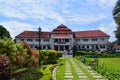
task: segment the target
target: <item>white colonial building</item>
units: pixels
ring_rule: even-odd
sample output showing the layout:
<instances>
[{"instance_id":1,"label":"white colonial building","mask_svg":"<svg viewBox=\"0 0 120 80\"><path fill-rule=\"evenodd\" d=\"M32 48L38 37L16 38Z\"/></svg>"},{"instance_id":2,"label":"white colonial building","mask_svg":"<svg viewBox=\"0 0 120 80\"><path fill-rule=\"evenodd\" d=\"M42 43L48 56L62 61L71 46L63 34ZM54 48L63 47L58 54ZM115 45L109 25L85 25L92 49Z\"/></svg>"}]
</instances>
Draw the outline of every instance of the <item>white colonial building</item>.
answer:
<instances>
[{"instance_id":1,"label":"white colonial building","mask_svg":"<svg viewBox=\"0 0 120 80\"><path fill-rule=\"evenodd\" d=\"M99 50L97 49L102 50L107 50L109 42L109 37L110 37L109 35L105 33L100 30L96 30L80 31L74 31L74 32L70 29L65 26L66 25L60 24L62 25L56 26L58 27L52 30L54 31L48 32L42 31L40 37L40 48L42 49L46 49L50 48L54 49L58 51L70 50L73 46L77 46L77 49L86 49L84 48L90 49ZM38 31L25 31L16 36L16 42L23 41L27 42L30 46L30 47L34 48L38 48L39 46L39 35Z\"/></svg>"}]
</instances>

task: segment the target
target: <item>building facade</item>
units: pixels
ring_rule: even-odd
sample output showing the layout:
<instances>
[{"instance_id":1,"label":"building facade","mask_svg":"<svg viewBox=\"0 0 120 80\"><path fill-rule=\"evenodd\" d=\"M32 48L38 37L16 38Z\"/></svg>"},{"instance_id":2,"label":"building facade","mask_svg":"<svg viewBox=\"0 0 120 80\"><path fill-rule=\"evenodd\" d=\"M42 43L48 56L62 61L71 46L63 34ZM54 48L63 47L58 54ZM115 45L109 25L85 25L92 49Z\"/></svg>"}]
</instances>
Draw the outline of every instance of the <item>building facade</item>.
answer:
<instances>
[{"instance_id":1,"label":"building facade","mask_svg":"<svg viewBox=\"0 0 120 80\"><path fill-rule=\"evenodd\" d=\"M86 49L103 50L107 50L109 42L109 37L110 37L109 35L105 33L100 30L96 30L80 31L73 31L66 26L62 24L58 26L50 32L46 32L42 31L40 35L40 48L43 49L47 49L51 48L56 50L58 51L71 50L75 45L77 48L78 49ZM14 38L16 38L16 42L23 41L27 42L30 46L32 48L39 48L39 35L38 31L25 31L21 33Z\"/></svg>"}]
</instances>

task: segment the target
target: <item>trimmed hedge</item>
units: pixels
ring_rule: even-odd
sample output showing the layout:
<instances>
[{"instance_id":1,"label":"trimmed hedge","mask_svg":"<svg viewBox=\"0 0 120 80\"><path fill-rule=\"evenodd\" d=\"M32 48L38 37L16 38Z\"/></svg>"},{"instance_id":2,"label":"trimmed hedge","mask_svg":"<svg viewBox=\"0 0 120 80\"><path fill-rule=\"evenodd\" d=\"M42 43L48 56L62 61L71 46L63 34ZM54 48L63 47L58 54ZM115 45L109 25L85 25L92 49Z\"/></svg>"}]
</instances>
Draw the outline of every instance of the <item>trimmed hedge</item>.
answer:
<instances>
[{"instance_id":1,"label":"trimmed hedge","mask_svg":"<svg viewBox=\"0 0 120 80\"><path fill-rule=\"evenodd\" d=\"M98 53L96 52L89 52L81 51L77 51L76 53L77 57L79 55L83 55L81 56L86 55L96 55Z\"/></svg>"},{"instance_id":2,"label":"trimmed hedge","mask_svg":"<svg viewBox=\"0 0 120 80\"><path fill-rule=\"evenodd\" d=\"M62 53L58 52L54 50L40 50L40 54L38 55L40 55L40 59L42 64L53 64L57 63L57 59L62 56Z\"/></svg>"},{"instance_id":3,"label":"trimmed hedge","mask_svg":"<svg viewBox=\"0 0 120 80\"><path fill-rule=\"evenodd\" d=\"M76 54L76 56L83 56L91 58L97 58L95 57L104 58L120 58L120 53L114 54L107 54L94 52L89 52L81 51L77 51Z\"/></svg>"},{"instance_id":4,"label":"trimmed hedge","mask_svg":"<svg viewBox=\"0 0 120 80\"><path fill-rule=\"evenodd\" d=\"M62 52L57 52L57 58L62 57Z\"/></svg>"}]
</instances>

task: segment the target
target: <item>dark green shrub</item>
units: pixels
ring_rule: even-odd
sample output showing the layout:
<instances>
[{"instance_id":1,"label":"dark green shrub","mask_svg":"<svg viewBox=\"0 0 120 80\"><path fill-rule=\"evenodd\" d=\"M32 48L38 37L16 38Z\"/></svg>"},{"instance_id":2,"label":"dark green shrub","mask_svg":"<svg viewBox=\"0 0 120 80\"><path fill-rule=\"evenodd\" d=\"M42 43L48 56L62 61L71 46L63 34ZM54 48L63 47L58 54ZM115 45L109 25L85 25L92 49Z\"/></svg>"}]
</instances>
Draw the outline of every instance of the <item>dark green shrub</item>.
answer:
<instances>
[{"instance_id":1,"label":"dark green shrub","mask_svg":"<svg viewBox=\"0 0 120 80\"><path fill-rule=\"evenodd\" d=\"M91 52L81 51L77 51L76 53L77 57L79 55L83 56L86 55L95 55L99 53L95 52Z\"/></svg>"},{"instance_id":2,"label":"dark green shrub","mask_svg":"<svg viewBox=\"0 0 120 80\"><path fill-rule=\"evenodd\" d=\"M12 76L11 80L38 80L42 77L42 73L40 73L39 68L40 67L30 67L27 69L25 68L17 70L16 72L15 70L15 74Z\"/></svg>"},{"instance_id":3,"label":"dark green shrub","mask_svg":"<svg viewBox=\"0 0 120 80\"><path fill-rule=\"evenodd\" d=\"M41 50L40 53L40 59L43 65L44 64L50 64L57 63L57 52L54 50Z\"/></svg>"},{"instance_id":4,"label":"dark green shrub","mask_svg":"<svg viewBox=\"0 0 120 80\"><path fill-rule=\"evenodd\" d=\"M57 52L57 58L62 57L62 52Z\"/></svg>"},{"instance_id":5,"label":"dark green shrub","mask_svg":"<svg viewBox=\"0 0 120 80\"><path fill-rule=\"evenodd\" d=\"M48 51L49 53L48 58L47 61L48 59L48 64L53 64L57 63L57 52L54 50L50 50Z\"/></svg>"}]
</instances>

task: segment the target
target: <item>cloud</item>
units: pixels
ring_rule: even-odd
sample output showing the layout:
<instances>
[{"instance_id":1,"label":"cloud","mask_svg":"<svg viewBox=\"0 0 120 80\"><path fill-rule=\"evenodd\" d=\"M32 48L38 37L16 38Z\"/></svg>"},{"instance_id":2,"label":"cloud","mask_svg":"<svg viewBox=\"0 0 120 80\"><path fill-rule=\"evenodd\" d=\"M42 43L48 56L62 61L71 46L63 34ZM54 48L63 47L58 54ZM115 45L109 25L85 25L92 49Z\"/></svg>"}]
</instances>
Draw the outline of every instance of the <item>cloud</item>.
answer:
<instances>
[{"instance_id":1,"label":"cloud","mask_svg":"<svg viewBox=\"0 0 120 80\"><path fill-rule=\"evenodd\" d=\"M106 9L104 8L109 9L112 5L112 7L116 5L114 4L118 1L116 0L86 0L86 4L92 6L98 6L99 8L103 8Z\"/></svg>"},{"instance_id":2,"label":"cloud","mask_svg":"<svg viewBox=\"0 0 120 80\"><path fill-rule=\"evenodd\" d=\"M0 10L1 15L3 15L11 18L26 19L32 18L41 20L42 21L43 21L48 18L53 19L59 23L66 23L72 21L75 23L85 24L88 23L97 21L102 19L105 18L105 17L102 12L101 10L100 12L100 7L98 7L98 3L101 7L108 5L112 6L115 2L115 0L110 1L108 0L87 0L83 1L71 0L73 1L65 0L66 1L60 0L33 0L18 0L20 1L15 0L11 0L7 1L1 0L0 3ZM75 17L66 17L68 16L74 16ZM78 15L76 16L73 15ZM3 4L5 5L2 5ZM77 5L74 5L75 4ZM90 5L92 6L89 6ZM99 17L96 17L97 16Z\"/></svg>"},{"instance_id":3,"label":"cloud","mask_svg":"<svg viewBox=\"0 0 120 80\"><path fill-rule=\"evenodd\" d=\"M12 21L8 22L4 22L0 23L2 25L9 31L12 38L13 38L17 35L24 31L25 30L34 30L35 26L34 26L30 24L17 22L18 21Z\"/></svg>"},{"instance_id":4,"label":"cloud","mask_svg":"<svg viewBox=\"0 0 120 80\"><path fill-rule=\"evenodd\" d=\"M1 15L2 15L12 18L24 19L31 18L37 19L44 20L48 18L54 19L60 23L65 23L65 20L64 19L58 12L54 11L54 7L53 4L54 4L53 2L57 0L51 0L53 1L49 0L34 0L36 1L30 0L25 1L23 0L18 1L16 0L11 0L9 1L0 1L0 5L1 5L3 6L0 6L0 11ZM3 5L1 4L5 4Z\"/></svg>"},{"instance_id":5,"label":"cloud","mask_svg":"<svg viewBox=\"0 0 120 80\"><path fill-rule=\"evenodd\" d=\"M103 31L109 35L110 35L110 41L115 41L116 40L114 32L116 30L116 26L118 26L113 22L109 23L111 24L100 24L100 25L99 29Z\"/></svg>"},{"instance_id":6,"label":"cloud","mask_svg":"<svg viewBox=\"0 0 120 80\"><path fill-rule=\"evenodd\" d=\"M87 24L101 20L107 17L109 17L104 14L98 13L100 14L96 14L92 15L94 14L89 15L88 13L88 15L86 14L79 15L69 16L69 20L70 22L74 22L78 24Z\"/></svg>"},{"instance_id":7,"label":"cloud","mask_svg":"<svg viewBox=\"0 0 120 80\"><path fill-rule=\"evenodd\" d=\"M98 0L99 6L101 7L105 7L103 8L107 7L107 8L111 6L114 6L117 0Z\"/></svg>"},{"instance_id":8,"label":"cloud","mask_svg":"<svg viewBox=\"0 0 120 80\"><path fill-rule=\"evenodd\" d=\"M18 0L10 0L4 1L6 0L0 0L0 14L1 18L0 23L4 25L10 32L12 36L13 37L25 30L32 30L36 29L36 31L38 27L36 28L35 26L41 26L43 31L49 31L61 24L71 25L77 28L75 29L77 30L81 28L79 28L81 25L86 26L91 26L97 24L97 25L103 21L105 22L109 20L110 21L112 20L111 16L113 7L115 4L115 2L118 0ZM110 23L109 25L105 23L100 25L100 29L105 31L108 32L110 32L106 29L109 29L108 26L110 27ZM108 33L113 36L113 33ZM85 26L82 30L86 29L87 27L85 29ZM18 22L18 21L22 21L22 22ZM25 23L22 23L23 21ZM113 27L112 23L111 24ZM106 26L108 27L103 27ZM96 29L99 27L95 28ZM5 19L2 19L3 18ZM7 21L9 22L6 22ZM114 37L113 38L114 40Z\"/></svg>"}]
</instances>

